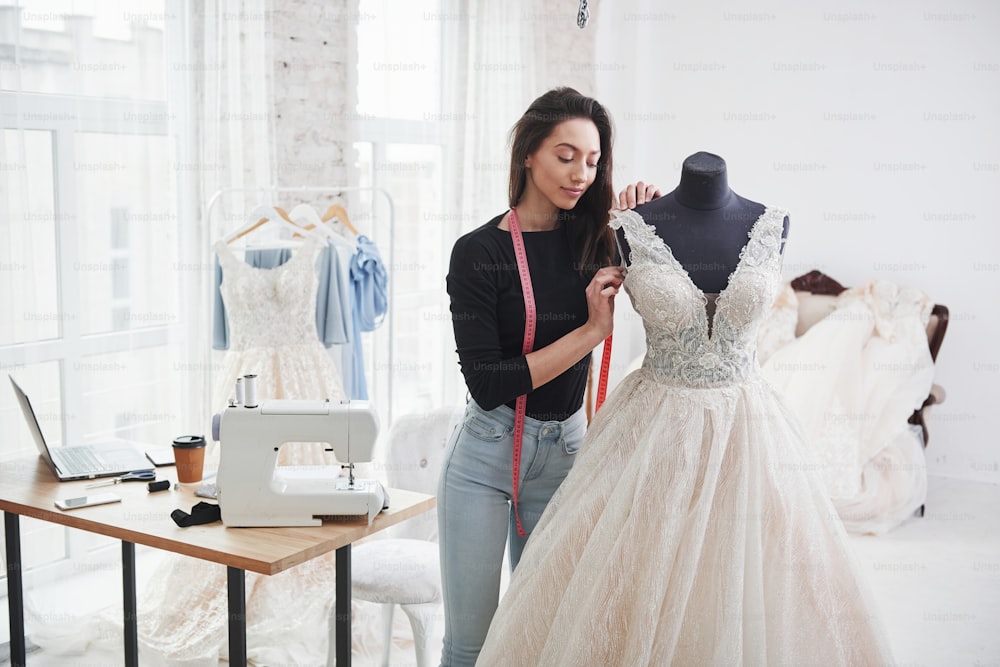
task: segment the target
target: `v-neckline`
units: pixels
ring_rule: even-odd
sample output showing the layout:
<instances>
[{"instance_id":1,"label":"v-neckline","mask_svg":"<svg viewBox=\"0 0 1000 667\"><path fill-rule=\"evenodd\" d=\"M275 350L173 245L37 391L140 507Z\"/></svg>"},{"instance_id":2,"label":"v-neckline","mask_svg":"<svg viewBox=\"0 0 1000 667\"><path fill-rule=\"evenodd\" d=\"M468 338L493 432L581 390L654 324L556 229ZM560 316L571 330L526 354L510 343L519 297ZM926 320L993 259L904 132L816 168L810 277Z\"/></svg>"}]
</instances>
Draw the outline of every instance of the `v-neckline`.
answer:
<instances>
[{"instance_id":1,"label":"v-neckline","mask_svg":"<svg viewBox=\"0 0 1000 667\"><path fill-rule=\"evenodd\" d=\"M771 210L770 207L765 207L764 211L755 220L748 233L748 240L741 250L736 266L730 274L723 290L719 292L715 300L715 309L710 317L707 311L708 294L699 288L694 282L689 273L675 256L670 246L657 232L655 226L648 223L638 214L631 210L627 211L636 217L660 245L676 268L684 277L688 285L702 300L701 319L705 328L705 337L710 342L714 342L714 335L717 330L716 321L723 298L727 295L735 277L744 264L744 257L750 244L755 241L758 229Z\"/></svg>"}]
</instances>

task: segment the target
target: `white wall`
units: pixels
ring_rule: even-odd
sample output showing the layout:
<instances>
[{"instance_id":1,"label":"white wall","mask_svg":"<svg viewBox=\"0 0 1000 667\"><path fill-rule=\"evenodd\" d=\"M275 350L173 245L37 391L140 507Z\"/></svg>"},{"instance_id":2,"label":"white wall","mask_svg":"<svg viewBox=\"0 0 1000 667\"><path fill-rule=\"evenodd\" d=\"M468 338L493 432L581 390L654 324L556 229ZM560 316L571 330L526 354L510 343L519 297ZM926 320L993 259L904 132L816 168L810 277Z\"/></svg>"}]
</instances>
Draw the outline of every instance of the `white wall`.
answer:
<instances>
[{"instance_id":1,"label":"white wall","mask_svg":"<svg viewBox=\"0 0 1000 667\"><path fill-rule=\"evenodd\" d=\"M951 322L938 359L936 381L947 390L947 401L930 412L929 473L1000 483L1000 382L1000 313L997 309L1000 280L1000 55L1000 3L985 1L886 3L845 2L810 4L781 0L739 9L717 3L664 3L636 0L601 4L591 27L597 31L597 97L608 106L617 123L616 186L642 177L670 190L676 185L683 158L702 149L726 158L731 188L749 199L790 209L792 225L785 260L786 279L817 268L849 286L874 278L920 287L951 310ZM643 348L643 338L634 313L622 299L614 354L616 371Z\"/></svg>"}]
</instances>

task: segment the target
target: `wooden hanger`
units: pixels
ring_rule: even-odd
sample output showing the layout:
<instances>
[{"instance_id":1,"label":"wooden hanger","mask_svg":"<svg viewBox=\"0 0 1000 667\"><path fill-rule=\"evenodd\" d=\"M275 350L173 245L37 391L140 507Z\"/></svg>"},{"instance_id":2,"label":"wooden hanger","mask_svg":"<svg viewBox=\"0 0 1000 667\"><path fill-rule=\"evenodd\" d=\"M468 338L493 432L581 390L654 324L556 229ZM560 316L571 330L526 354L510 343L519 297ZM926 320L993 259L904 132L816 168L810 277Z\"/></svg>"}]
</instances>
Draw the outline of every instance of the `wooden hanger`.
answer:
<instances>
[{"instance_id":1,"label":"wooden hanger","mask_svg":"<svg viewBox=\"0 0 1000 667\"><path fill-rule=\"evenodd\" d=\"M352 251L356 249L356 242L352 236L345 231L345 226L335 222L333 217L330 222L324 222L315 209L307 204L298 204L288 213L294 221L305 229L323 234L326 241Z\"/></svg>"},{"instance_id":2,"label":"wooden hanger","mask_svg":"<svg viewBox=\"0 0 1000 667\"><path fill-rule=\"evenodd\" d=\"M259 216L258 220L235 231L224 237L224 242L230 244L269 223L278 223L292 231L292 236L302 238L309 235L308 231L294 222L282 208L262 205L255 208L247 218L251 220Z\"/></svg>"},{"instance_id":3,"label":"wooden hanger","mask_svg":"<svg viewBox=\"0 0 1000 667\"><path fill-rule=\"evenodd\" d=\"M297 205L290 211L289 216L293 223L298 225L304 229L311 231L315 230L327 238L331 238L341 236L327 225L312 206L302 203Z\"/></svg>"},{"instance_id":4,"label":"wooden hanger","mask_svg":"<svg viewBox=\"0 0 1000 667\"><path fill-rule=\"evenodd\" d=\"M335 218L339 220L348 230L356 236L360 234L355 227L351 224L346 210L342 205L336 204L331 204L321 218L325 223Z\"/></svg>"}]
</instances>

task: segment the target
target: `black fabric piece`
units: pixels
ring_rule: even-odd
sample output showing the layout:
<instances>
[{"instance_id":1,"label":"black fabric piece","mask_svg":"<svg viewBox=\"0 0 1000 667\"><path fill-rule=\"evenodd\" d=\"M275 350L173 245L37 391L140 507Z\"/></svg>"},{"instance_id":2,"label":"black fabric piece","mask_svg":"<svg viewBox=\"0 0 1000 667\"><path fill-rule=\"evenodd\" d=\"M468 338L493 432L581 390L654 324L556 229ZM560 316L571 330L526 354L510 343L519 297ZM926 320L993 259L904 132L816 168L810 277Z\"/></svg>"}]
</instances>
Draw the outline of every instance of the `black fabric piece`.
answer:
<instances>
[{"instance_id":1,"label":"black fabric piece","mask_svg":"<svg viewBox=\"0 0 1000 667\"><path fill-rule=\"evenodd\" d=\"M175 510L171 513L171 517L178 526L185 527L196 525L206 524L221 520L221 510L219 505L203 502L198 502L192 509L191 515L179 509Z\"/></svg>"}]
</instances>

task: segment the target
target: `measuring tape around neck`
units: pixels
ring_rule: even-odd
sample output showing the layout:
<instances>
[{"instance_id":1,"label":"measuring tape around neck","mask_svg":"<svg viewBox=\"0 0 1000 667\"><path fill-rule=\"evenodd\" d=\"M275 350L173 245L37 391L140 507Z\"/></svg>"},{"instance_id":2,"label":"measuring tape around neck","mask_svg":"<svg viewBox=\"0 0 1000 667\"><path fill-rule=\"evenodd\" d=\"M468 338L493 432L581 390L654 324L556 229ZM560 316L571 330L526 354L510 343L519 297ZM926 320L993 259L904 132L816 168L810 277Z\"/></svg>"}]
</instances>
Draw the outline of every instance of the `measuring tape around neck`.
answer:
<instances>
[{"instance_id":1,"label":"measuring tape around neck","mask_svg":"<svg viewBox=\"0 0 1000 667\"><path fill-rule=\"evenodd\" d=\"M525 328L522 349L522 354L526 355L533 350L537 315L529 269L516 210L511 208L508 221L520 278L525 308ZM513 438L512 471L512 499L518 535L522 537L526 535L520 520L518 509L518 500L519 478L527 394L517 397L515 404L515 418ZM600 408L605 399L610 363L612 343L612 335L605 339L599 379L595 411Z\"/></svg>"},{"instance_id":2,"label":"measuring tape around neck","mask_svg":"<svg viewBox=\"0 0 1000 667\"><path fill-rule=\"evenodd\" d=\"M522 236L516 210L511 208L508 223L516 258L525 308L525 326L522 349L522 354L526 355L533 350L534 339L536 330L536 310L531 279ZM515 407L515 420L513 438L512 477L512 500L518 536L524 537L526 533L522 526L518 510L518 499L519 477L527 394L517 396Z\"/></svg>"}]
</instances>

